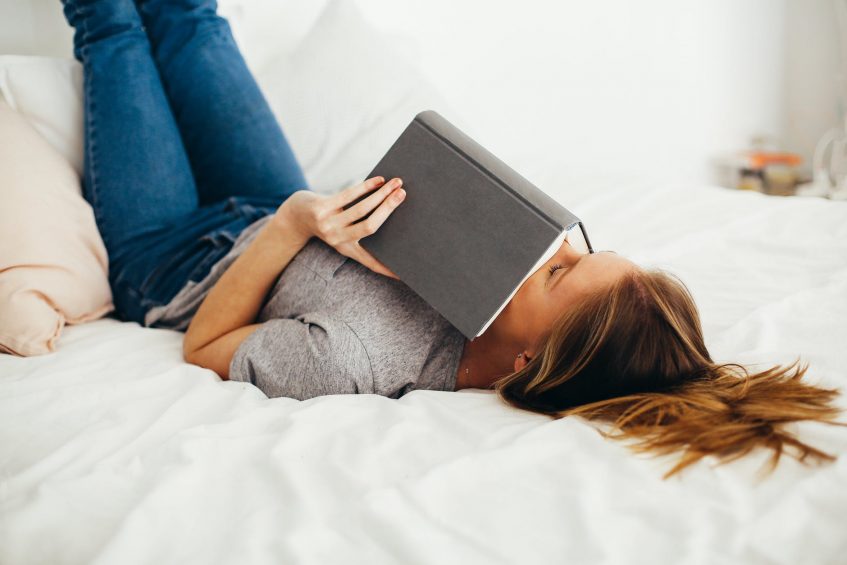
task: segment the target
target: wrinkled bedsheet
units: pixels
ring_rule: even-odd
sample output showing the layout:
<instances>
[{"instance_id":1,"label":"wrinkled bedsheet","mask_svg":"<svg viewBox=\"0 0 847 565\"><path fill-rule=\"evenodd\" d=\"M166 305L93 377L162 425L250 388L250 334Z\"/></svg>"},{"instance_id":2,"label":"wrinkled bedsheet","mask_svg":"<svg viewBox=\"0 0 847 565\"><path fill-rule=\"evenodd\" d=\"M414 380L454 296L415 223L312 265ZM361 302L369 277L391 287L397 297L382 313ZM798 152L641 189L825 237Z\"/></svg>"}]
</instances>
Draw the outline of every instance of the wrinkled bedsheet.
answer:
<instances>
[{"instance_id":1,"label":"wrinkled bedsheet","mask_svg":"<svg viewBox=\"0 0 847 565\"><path fill-rule=\"evenodd\" d=\"M181 362L181 334L106 319L66 329L56 354L24 359L0 355L0 560L1 564L300 563L328 564L433 563L680 563L846 563L847 551L847 429L803 422L793 428L803 439L841 457L833 464L813 468L785 458L774 474L762 480L756 473L768 459L764 451L719 468L710 458L676 478L660 479L673 460L632 454L623 444L602 438L596 425L577 418L554 420L508 408L489 391L416 391L396 401L372 395L269 400L251 384L221 381L213 372ZM613 249L642 263L668 268L685 279L701 308L707 342L716 360L768 365L800 357L810 363L809 378L824 385L847 387L847 202L771 197L710 187L631 185L606 190L554 194L584 219L597 249Z\"/></svg>"}]
</instances>

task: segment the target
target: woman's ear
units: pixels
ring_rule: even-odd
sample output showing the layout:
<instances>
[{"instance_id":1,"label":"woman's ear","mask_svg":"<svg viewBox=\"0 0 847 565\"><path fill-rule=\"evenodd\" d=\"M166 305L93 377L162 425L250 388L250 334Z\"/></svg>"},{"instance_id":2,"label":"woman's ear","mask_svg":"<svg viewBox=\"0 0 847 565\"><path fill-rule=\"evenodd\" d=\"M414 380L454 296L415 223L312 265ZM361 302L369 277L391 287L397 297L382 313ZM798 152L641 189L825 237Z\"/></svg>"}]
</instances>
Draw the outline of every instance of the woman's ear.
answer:
<instances>
[{"instance_id":1,"label":"woman's ear","mask_svg":"<svg viewBox=\"0 0 847 565\"><path fill-rule=\"evenodd\" d=\"M517 356L514 362L514 368L515 372L522 370L528 363L530 358L525 350Z\"/></svg>"}]
</instances>

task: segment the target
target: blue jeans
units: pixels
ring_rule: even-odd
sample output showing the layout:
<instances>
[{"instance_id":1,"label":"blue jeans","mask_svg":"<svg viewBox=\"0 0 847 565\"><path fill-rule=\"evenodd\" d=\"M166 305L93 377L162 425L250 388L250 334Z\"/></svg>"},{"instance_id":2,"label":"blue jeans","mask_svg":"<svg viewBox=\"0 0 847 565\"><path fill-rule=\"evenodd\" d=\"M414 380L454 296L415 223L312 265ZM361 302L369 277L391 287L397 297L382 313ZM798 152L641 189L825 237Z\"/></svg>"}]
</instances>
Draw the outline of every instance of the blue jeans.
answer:
<instances>
[{"instance_id":1,"label":"blue jeans","mask_svg":"<svg viewBox=\"0 0 847 565\"><path fill-rule=\"evenodd\" d=\"M243 228L275 210L294 190L309 189L301 169L281 129L242 58L226 20L216 15L216 0L64 0L64 14L74 29L74 55L84 66L84 117L85 149L83 195L91 205L109 257L109 276L118 318L143 324L148 309L168 302L189 281L199 281L230 248Z\"/></svg>"}]
</instances>

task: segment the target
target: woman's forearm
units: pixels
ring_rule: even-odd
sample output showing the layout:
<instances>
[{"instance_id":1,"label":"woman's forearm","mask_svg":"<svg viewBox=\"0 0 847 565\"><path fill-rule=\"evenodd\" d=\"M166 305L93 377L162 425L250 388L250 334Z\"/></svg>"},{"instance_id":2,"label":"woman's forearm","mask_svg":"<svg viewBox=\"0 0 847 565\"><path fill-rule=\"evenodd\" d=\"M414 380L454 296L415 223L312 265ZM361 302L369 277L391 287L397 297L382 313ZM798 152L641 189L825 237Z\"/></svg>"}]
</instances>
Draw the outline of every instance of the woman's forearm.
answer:
<instances>
[{"instance_id":1,"label":"woman's forearm","mask_svg":"<svg viewBox=\"0 0 847 565\"><path fill-rule=\"evenodd\" d=\"M183 348L185 358L191 362L213 369L225 378L228 372L229 361L238 345L260 324L253 324L268 293L284 269L310 238L294 227L274 218L260 230L255 238L238 258L224 273L205 298L194 317L186 333ZM224 343L228 336L231 344Z\"/></svg>"},{"instance_id":2,"label":"woman's forearm","mask_svg":"<svg viewBox=\"0 0 847 565\"><path fill-rule=\"evenodd\" d=\"M240 344L261 325L254 322L267 296L278 277L292 259L312 237L317 237L343 255L352 258L375 272L397 279L396 275L358 244L360 239L375 232L391 213L403 200L402 179L396 178L386 184L383 177L373 177L333 195L321 195L307 189L296 191L288 197L237 260L230 266L208 294L195 315L186 333L183 348L184 357L187 361L213 370L226 380L231 361Z\"/></svg>"}]
</instances>

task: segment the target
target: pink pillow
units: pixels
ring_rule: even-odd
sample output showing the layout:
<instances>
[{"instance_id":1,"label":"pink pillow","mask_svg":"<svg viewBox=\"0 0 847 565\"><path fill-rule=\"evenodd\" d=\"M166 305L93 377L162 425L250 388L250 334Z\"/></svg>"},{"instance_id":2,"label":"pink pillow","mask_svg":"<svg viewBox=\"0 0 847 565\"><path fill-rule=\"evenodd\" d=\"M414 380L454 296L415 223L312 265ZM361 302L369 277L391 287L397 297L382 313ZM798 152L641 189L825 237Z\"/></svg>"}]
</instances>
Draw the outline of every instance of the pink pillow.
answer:
<instances>
[{"instance_id":1,"label":"pink pillow","mask_svg":"<svg viewBox=\"0 0 847 565\"><path fill-rule=\"evenodd\" d=\"M96 225L91 207L81 195L79 178L73 167L22 117L13 110L0 97L0 241L0 351L25 356L52 352L65 323L79 323L99 318L114 309L108 280L108 263L106 251Z\"/></svg>"}]
</instances>

